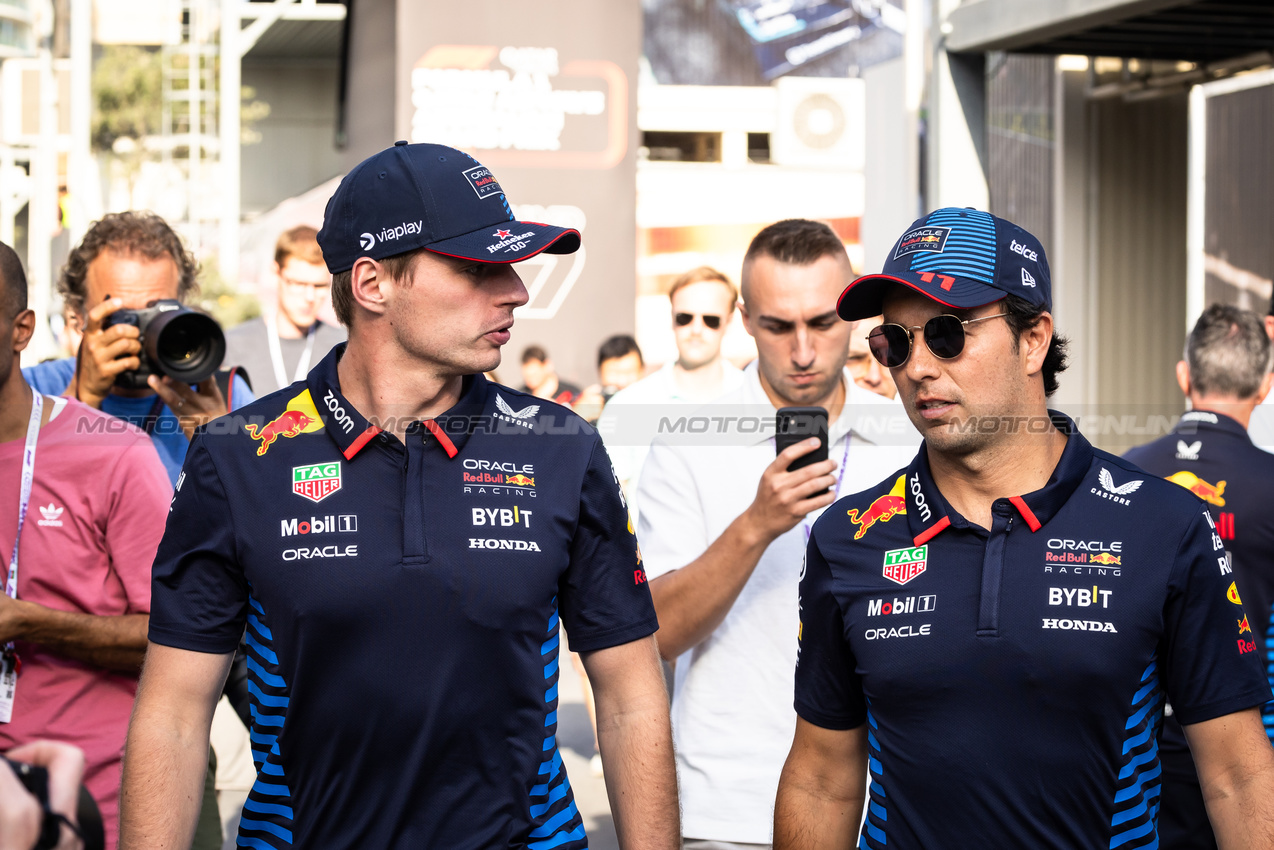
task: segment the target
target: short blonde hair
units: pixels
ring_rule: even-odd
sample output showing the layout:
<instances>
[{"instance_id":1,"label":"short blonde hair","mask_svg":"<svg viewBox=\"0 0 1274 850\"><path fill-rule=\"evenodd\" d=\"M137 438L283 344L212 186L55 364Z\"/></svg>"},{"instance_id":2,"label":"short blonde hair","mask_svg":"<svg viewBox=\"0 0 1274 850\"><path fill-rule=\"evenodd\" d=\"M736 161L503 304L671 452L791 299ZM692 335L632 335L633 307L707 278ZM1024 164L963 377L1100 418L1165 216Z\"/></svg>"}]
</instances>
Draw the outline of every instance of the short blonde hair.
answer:
<instances>
[{"instance_id":1,"label":"short blonde hair","mask_svg":"<svg viewBox=\"0 0 1274 850\"><path fill-rule=\"evenodd\" d=\"M731 312L738 298L738 293L734 285L725 274L709 266L700 266L682 274L673 283L668 294L670 302L679 290L689 285L700 282L715 282L723 284L729 291L731 296L729 308Z\"/></svg>"}]
</instances>

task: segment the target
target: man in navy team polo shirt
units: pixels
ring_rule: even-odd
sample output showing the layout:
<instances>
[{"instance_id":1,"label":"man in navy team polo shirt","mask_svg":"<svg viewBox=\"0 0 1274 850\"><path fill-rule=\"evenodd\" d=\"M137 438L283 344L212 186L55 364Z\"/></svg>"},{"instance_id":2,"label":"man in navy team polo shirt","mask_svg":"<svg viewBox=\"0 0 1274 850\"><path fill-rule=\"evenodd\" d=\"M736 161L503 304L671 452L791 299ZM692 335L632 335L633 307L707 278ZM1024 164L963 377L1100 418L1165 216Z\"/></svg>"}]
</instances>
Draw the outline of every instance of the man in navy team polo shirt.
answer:
<instances>
[{"instance_id":1,"label":"man in navy team polo shirt","mask_svg":"<svg viewBox=\"0 0 1274 850\"><path fill-rule=\"evenodd\" d=\"M924 445L912 464L872 489L833 504L813 527L801 581L802 620L796 684L797 732L781 779L775 813L775 848L850 846L860 821L866 776L871 786L858 846L872 850L926 848L1134 848L1155 846L1161 782L1156 737L1166 696L1186 731L1220 844L1227 849L1274 847L1274 751L1265 737L1258 709L1271 695L1222 544L1204 504L1184 490L1090 445L1066 417L1045 408L1065 362L1064 341L1053 333L1049 269L1039 240L1007 221L970 209L941 209L915 222L894 247L882 273L858 279L842 293L837 313L848 321L883 313L883 324L868 336L872 352L890 370Z\"/></svg>"},{"instance_id":2,"label":"man in navy team polo shirt","mask_svg":"<svg viewBox=\"0 0 1274 850\"><path fill-rule=\"evenodd\" d=\"M1271 384L1270 363L1271 345L1260 315L1231 305L1213 304L1199 318L1186 342L1185 357L1176 367L1177 379L1191 406L1170 434L1125 453L1125 458L1152 473L1187 488L1206 502L1219 536L1223 542L1249 619L1235 620L1244 639L1255 643L1263 660L1270 644L1271 607L1274 602L1274 519L1269 510L1274 501L1274 457L1253 444L1246 431L1253 412L1268 393ZM1167 716L1161 734L1164 804L1159 833L1163 850L1216 850L1216 842L1209 826L1193 760L1176 716ZM1274 703L1267 703L1262 712L1267 735L1274 741ZM1266 676L1274 675L1274 665L1269 665Z\"/></svg>"},{"instance_id":3,"label":"man in navy team polo shirt","mask_svg":"<svg viewBox=\"0 0 1274 850\"><path fill-rule=\"evenodd\" d=\"M515 219L491 172L462 152L443 146L399 143L356 166L330 200L319 240L333 280L333 303L349 334L306 378L199 432L191 445L154 568L150 645L125 752L121 848L179 847L191 838L212 709L245 625L253 721L250 735L259 776L244 808L237 842L255 848L583 848L587 839L556 744L560 618L594 685L601 752L620 841L626 847L673 848L680 834L667 701L653 636L657 627L640 555L611 465L596 433L566 409L486 381L527 292L510 264L544 251L567 254L579 248L579 232Z\"/></svg>"}]
</instances>

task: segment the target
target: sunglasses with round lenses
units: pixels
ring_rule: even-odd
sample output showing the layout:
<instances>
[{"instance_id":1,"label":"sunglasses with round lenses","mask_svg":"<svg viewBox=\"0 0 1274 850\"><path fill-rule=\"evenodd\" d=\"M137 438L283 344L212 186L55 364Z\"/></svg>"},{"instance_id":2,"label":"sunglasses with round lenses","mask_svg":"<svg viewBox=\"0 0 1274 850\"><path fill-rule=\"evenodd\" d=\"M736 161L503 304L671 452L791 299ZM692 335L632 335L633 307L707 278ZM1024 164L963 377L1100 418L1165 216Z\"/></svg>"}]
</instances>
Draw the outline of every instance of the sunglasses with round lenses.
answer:
<instances>
[{"instance_id":1,"label":"sunglasses with round lenses","mask_svg":"<svg viewBox=\"0 0 1274 850\"><path fill-rule=\"evenodd\" d=\"M722 319L721 315L708 314L696 314L684 312L679 312L674 315L675 324L679 327L684 327L690 325L694 319L696 315L699 315L706 327L712 330L717 330L721 327Z\"/></svg>"},{"instance_id":2,"label":"sunglasses with round lenses","mask_svg":"<svg viewBox=\"0 0 1274 850\"><path fill-rule=\"evenodd\" d=\"M965 325L1005 316L1007 312L966 320L947 314L936 316L927 321L922 328L918 326L908 327L893 323L883 324L872 330L868 336L869 347L874 357L888 369L903 366L911 356L914 330L922 330L925 343L933 355L941 359L953 359L962 353L966 341Z\"/></svg>"}]
</instances>

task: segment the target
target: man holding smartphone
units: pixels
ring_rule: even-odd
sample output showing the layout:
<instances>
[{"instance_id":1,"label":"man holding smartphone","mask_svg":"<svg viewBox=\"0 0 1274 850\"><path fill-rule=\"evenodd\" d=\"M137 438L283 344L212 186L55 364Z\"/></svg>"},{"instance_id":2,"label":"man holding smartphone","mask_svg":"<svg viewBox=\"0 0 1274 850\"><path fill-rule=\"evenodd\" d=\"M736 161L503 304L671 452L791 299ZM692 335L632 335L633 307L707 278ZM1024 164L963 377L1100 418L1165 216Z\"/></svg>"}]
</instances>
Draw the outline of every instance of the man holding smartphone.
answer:
<instances>
[{"instance_id":1,"label":"man holding smartphone","mask_svg":"<svg viewBox=\"0 0 1274 850\"><path fill-rule=\"evenodd\" d=\"M856 387L845 370L850 326L837 322L833 299L854 277L842 242L825 223L788 219L764 228L751 242L742 270L742 317L758 348L758 359L745 370L741 387L705 407L688 411L685 420L715 422L711 433L687 439L696 428L678 429L679 415L656 437L637 488L641 505L639 540L660 624L658 642L664 659L677 661L673 716L687 848L768 846L771 839L771 812L779 774L797 718L791 704L798 623L797 581L809 525L839 495L852 493L906 464L916 445L899 407ZM778 407L815 406L828 410L830 459L788 472L791 463L819 447L819 439L809 438L775 455L775 420ZM889 445L892 422L905 445Z\"/></svg>"}]
</instances>

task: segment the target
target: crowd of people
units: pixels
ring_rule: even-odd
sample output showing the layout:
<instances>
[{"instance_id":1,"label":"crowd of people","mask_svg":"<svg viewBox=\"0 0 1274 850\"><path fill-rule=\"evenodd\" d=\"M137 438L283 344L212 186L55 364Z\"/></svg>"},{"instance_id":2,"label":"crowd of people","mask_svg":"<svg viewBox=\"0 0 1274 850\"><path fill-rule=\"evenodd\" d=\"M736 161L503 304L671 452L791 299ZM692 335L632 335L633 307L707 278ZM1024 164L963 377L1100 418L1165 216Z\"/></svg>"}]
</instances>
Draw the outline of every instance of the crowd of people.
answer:
<instances>
[{"instance_id":1,"label":"crowd of people","mask_svg":"<svg viewBox=\"0 0 1274 850\"><path fill-rule=\"evenodd\" d=\"M494 175L467 155L444 146L400 143L369 158L341 181L321 229L299 226L280 234L273 259L277 297L261 317L227 330L221 370L193 384L159 370L154 339L127 316L196 295L198 266L169 224L147 212L105 215L72 251L57 287L81 339L75 356L20 367L36 324L19 255L0 244L0 545L11 546L0 610L0 753L0 848L309 847L582 848L588 839L557 744L558 671L565 650L580 672L621 847L708 850L835 847L1264 848L1274 846L1274 711L1266 644L1274 633L1274 520L1267 518L1274 459L1248 438L1248 423L1271 389L1271 320L1228 305L1209 306L1188 336L1176 374L1189 409L1171 433L1120 458L1097 449L1049 402L1066 368L1066 338L1053 326L1051 273L1040 240L1009 221L971 209L936 209L903 232L879 272L857 275L840 238L824 223L796 218L767 225L752 238L737 276L703 266L676 277L667 294L676 356L651 369L632 335L611 336L597 350L597 380L582 388L562 377L542 344L522 348L520 390L493 380L527 292L513 264L542 252L576 252L578 231L516 220ZM721 347L736 310L757 351L750 363L730 363ZM800 414L817 427L784 443L780 420ZM394 241L362 239L398 220L417 224ZM319 319L329 302L340 326Z\"/></svg>"}]
</instances>

